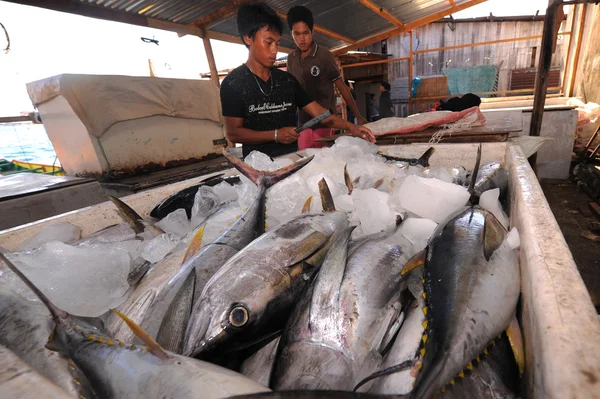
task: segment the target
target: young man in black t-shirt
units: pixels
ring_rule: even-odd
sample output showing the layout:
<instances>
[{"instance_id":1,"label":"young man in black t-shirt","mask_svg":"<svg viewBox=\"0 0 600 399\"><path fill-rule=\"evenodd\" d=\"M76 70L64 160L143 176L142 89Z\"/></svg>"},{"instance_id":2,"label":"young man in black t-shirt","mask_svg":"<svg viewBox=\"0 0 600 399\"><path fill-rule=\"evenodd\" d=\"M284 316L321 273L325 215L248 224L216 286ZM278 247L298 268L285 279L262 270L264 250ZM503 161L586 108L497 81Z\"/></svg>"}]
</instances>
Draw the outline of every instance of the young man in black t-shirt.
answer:
<instances>
[{"instance_id":1,"label":"young man in black t-shirt","mask_svg":"<svg viewBox=\"0 0 600 399\"><path fill-rule=\"evenodd\" d=\"M223 81L220 94L226 130L231 141L242 144L244 157L255 149L272 157L296 151L298 135L295 131L297 106L314 118L327 110L314 101L302 88L297 80L289 73L273 68L283 27L281 20L269 6L260 3L243 5L238 12L237 21L239 34L243 42L249 50L249 55L246 63L232 71ZM330 116L321 123L334 128L347 130L353 135L374 143L374 137L369 129L349 123L336 116Z\"/></svg>"}]
</instances>

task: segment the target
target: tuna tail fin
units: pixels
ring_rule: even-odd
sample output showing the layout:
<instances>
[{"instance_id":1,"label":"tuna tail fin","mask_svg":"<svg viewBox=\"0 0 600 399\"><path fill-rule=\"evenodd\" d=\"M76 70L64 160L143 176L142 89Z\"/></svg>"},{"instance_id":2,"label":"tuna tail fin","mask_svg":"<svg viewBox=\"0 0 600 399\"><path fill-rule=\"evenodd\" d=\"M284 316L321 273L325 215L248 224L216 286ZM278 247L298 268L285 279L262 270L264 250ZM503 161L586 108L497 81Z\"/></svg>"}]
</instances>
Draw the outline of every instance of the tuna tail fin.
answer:
<instances>
[{"instance_id":1,"label":"tuna tail fin","mask_svg":"<svg viewBox=\"0 0 600 399\"><path fill-rule=\"evenodd\" d=\"M424 167L429 167L429 160L435 151L435 147L430 147L417 161L418 164Z\"/></svg>"},{"instance_id":2,"label":"tuna tail fin","mask_svg":"<svg viewBox=\"0 0 600 399\"><path fill-rule=\"evenodd\" d=\"M108 195L109 200L115 205L119 213L123 220L129 224L135 232L137 234L143 233L146 227L141 223L142 217L134 210L126 204L121 200L111 195Z\"/></svg>"},{"instance_id":3,"label":"tuna tail fin","mask_svg":"<svg viewBox=\"0 0 600 399\"><path fill-rule=\"evenodd\" d=\"M274 171L259 171L250 166L231 154L228 150L224 150L223 154L227 160L231 165L258 186L262 186L268 188L299 170L313 160L314 156L302 159L290 165L286 166Z\"/></svg>"},{"instance_id":4,"label":"tuna tail fin","mask_svg":"<svg viewBox=\"0 0 600 399\"><path fill-rule=\"evenodd\" d=\"M407 370L413 367L413 360L408 360L402 363L385 369L374 373L369 376L365 378L356 385L353 391L356 392L359 388L367 383L372 380L378 378L399 372Z\"/></svg>"},{"instance_id":5,"label":"tuna tail fin","mask_svg":"<svg viewBox=\"0 0 600 399\"><path fill-rule=\"evenodd\" d=\"M172 358L153 338L140 327L127 317L118 311L113 309L112 311L120 317L130 328L135 335L148 347L148 351L150 352L159 358L165 360Z\"/></svg>"},{"instance_id":6,"label":"tuna tail fin","mask_svg":"<svg viewBox=\"0 0 600 399\"><path fill-rule=\"evenodd\" d=\"M310 213L312 198L312 196L309 196L303 205L301 212L302 214L309 213Z\"/></svg>"},{"instance_id":7,"label":"tuna tail fin","mask_svg":"<svg viewBox=\"0 0 600 399\"><path fill-rule=\"evenodd\" d=\"M59 308L50 301L48 297L37 288L31 281L31 280L24 275L3 253L0 253L0 260L4 261L9 268L31 289L40 300L49 310L55 322L61 319L67 318L69 315L68 313Z\"/></svg>"},{"instance_id":8,"label":"tuna tail fin","mask_svg":"<svg viewBox=\"0 0 600 399\"><path fill-rule=\"evenodd\" d=\"M468 190L471 196L471 203L474 204L472 200L476 200L477 203L479 198L475 198L474 192L474 188L476 183L477 177L479 171L481 160L481 156L482 146L480 142L478 148L477 152L477 156L475 166L472 174L471 179Z\"/></svg>"},{"instance_id":9,"label":"tuna tail fin","mask_svg":"<svg viewBox=\"0 0 600 399\"><path fill-rule=\"evenodd\" d=\"M319 189L322 205L323 212L334 212L336 211L334 202L329 188L325 179L323 178L318 182Z\"/></svg>"}]
</instances>

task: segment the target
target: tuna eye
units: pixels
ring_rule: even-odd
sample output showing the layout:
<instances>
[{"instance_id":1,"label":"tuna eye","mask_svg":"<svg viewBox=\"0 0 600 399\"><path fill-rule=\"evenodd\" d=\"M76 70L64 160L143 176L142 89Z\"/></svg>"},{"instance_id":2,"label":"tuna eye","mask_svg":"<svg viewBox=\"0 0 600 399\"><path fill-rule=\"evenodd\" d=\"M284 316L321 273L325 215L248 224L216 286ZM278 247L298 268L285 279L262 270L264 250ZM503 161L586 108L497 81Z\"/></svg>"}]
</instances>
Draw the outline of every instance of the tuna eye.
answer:
<instances>
[{"instance_id":1,"label":"tuna eye","mask_svg":"<svg viewBox=\"0 0 600 399\"><path fill-rule=\"evenodd\" d=\"M232 326L237 327L242 327L247 323L249 319L248 312L246 308L242 306L235 306L230 312L229 317L229 321Z\"/></svg>"}]
</instances>

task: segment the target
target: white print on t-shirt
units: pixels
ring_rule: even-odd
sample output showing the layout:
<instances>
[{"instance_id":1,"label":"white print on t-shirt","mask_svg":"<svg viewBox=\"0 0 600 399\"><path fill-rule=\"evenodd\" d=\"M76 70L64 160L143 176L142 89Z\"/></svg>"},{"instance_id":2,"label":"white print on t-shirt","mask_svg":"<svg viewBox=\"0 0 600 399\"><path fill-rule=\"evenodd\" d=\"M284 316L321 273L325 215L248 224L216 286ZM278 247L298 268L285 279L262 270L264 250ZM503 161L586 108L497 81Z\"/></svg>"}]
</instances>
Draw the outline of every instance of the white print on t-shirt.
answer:
<instances>
[{"instance_id":1,"label":"white print on t-shirt","mask_svg":"<svg viewBox=\"0 0 600 399\"><path fill-rule=\"evenodd\" d=\"M285 111L293 104L285 101L281 104L269 103L264 103L258 106L253 104L249 106L248 110L250 113L257 112L260 114L277 113Z\"/></svg>"}]
</instances>

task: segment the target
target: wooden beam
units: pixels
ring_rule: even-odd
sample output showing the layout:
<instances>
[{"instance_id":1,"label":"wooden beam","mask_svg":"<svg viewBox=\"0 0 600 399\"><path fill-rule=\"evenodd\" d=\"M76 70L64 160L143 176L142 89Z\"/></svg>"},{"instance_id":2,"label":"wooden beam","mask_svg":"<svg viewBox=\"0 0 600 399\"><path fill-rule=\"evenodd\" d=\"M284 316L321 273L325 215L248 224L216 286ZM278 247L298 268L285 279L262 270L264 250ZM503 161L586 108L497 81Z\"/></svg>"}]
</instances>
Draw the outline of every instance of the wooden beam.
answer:
<instances>
[{"instance_id":1,"label":"wooden beam","mask_svg":"<svg viewBox=\"0 0 600 399\"><path fill-rule=\"evenodd\" d=\"M379 34L377 34L359 41L351 45L335 49L332 51L335 56L338 56L357 49L388 38L401 33L412 30L440 19L446 16L463 10L486 1L487 0L471 0L464 3L430 15L419 20L406 24L401 28L395 28Z\"/></svg>"},{"instance_id":2,"label":"wooden beam","mask_svg":"<svg viewBox=\"0 0 600 399\"><path fill-rule=\"evenodd\" d=\"M313 30L320 33L347 43L351 43L352 44L357 42L354 40L332 31L328 29L318 25L314 25ZM287 14L284 13L278 10L275 10L279 17L285 20L287 20Z\"/></svg>"},{"instance_id":3,"label":"wooden beam","mask_svg":"<svg viewBox=\"0 0 600 399\"><path fill-rule=\"evenodd\" d=\"M380 64L389 63L395 62L406 61L410 59L410 57L400 57L398 58L393 58L381 60L370 61L357 63L342 65L342 68L348 68L364 66Z\"/></svg>"},{"instance_id":4,"label":"wooden beam","mask_svg":"<svg viewBox=\"0 0 600 399\"><path fill-rule=\"evenodd\" d=\"M534 92L534 88L529 89L522 89L510 90L498 91L482 92L478 92L472 93L480 96L482 95L503 94L501 95L512 94L516 94L523 93ZM465 94L448 94L444 95L421 97L413 97L409 98L409 101L416 102L421 101L442 99L446 98L463 96ZM559 91L563 88L559 87L551 87L546 90L551 91Z\"/></svg>"},{"instance_id":5,"label":"wooden beam","mask_svg":"<svg viewBox=\"0 0 600 399\"><path fill-rule=\"evenodd\" d=\"M434 52L454 49L458 49L472 47L494 44L510 42L529 40L535 40L543 38L540 34L535 36L529 36L517 38L512 38L481 42L450 46L429 49L419 50L415 51L414 54L418 54L430 52Z\"/></svg>"},{"instance_id":6,"label":"wooden beam","mask_svg":"<svg viewBox=\"0 0 600 399\"><path fill-rule=\"evenodd\" d=\"M570 84L569 86L568 97L572 96L575 86L577 71L581 49L582 42L583 38L583 34L585 26L585 22L587 14L587 3L582 5L583 7L577 35L577 45L573 61L573 65Z\"/></svg>"},{"instance_id":7,"label":"wooden beam","mask_svg":"<svg viewBox=\"0 0 600 399\"><path fill-rule=\"evenodd\" d=\"M569 43L564 70L563 79L562 92L566 94L567 81L569 66L571 59L571 52L573 45L573 35L569 35ZM578 6L573 4L572 13L572 19L571 23L570 32L573 32L575 28L575 24L576 20Z\"/></svg>"},{"instance_id":8,"label":"wooden beam","mask_svg":"<svg viewBox=\"0 0 600 399\"><path fill-rule=\"evenodd\" d=\"M455 6L455 4L454 0L449 0L450 6L453 7Z\"/></svg>"},{"instance_id":9,"label":"wooden beam","mask_svg":"<svg viewBox=\"0 0 600 399\"><path fill-rule=\"evenodd\" d=\"M545 103L549 80L549 72L551 67L553 51L557 40L558 32L556 23L563 4L563 0L552 0L547 9L543 29L543 35L540 54L539 64L537 70L535 85L534 101L532 114L529 133L530 136L540 136ZM535 154L528 159L533 169L537 174L537 156Z\"/></svg>"},{"instance_id":10,"label":"wooden beam","mask_svg":"<svg viewBox=\"0 0 600 399\"><path fill-rule=\"evenodd\" d=\"M390 22L397 27L403 27L404 23L399 20L393 15L384 8L376 4L369 0L358 0L358 2L362 4L366 7L380 16Z\"/></svg>"},{"instance_id":11,"label":"wooden beam","mask_svg":"<svg viewBox=\"0 0 600 399\"><path fill-rule=\"evenodd\" d=\"M215 84L220 89L220 84L218 72L216 65L212 48L209 37L205 33L202 38L205 51L209 65L209 67L211 74L211 79Z\"/></svg>"},{"instance_id":12,"label":"wooden beam","mask_svg":"<svg viewBox=\"0 0 600 399\"><path fill-rule=\"evenodd\" d=\"M412 114L411 113L410 99L412 95L412 91L413 69L413 59L414 55L413 42L413 31L410 31L409 36L410 43L409 50L409 58L408 81L408 93L409 103L407 107L407 110L408 116Z\"/></svg>"}]
</instances>

